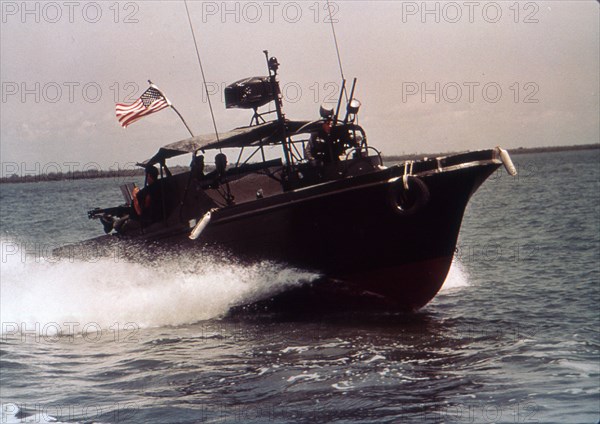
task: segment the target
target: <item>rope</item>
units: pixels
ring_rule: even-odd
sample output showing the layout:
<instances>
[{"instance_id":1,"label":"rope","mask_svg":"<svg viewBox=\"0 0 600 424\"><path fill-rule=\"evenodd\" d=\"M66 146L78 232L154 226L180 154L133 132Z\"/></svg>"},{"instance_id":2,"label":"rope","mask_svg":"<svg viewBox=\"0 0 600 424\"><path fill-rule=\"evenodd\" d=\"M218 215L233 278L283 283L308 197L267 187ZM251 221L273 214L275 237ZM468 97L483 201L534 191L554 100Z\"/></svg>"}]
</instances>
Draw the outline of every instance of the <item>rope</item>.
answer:
<instances>
[{"instance_id":1,"label":"rope","mask_svg":"<svg viewBox=\"0 0 600 424\"><path fill-rule=\"evenodd\" d=\"M411 160L409 161L405 161L404 166L404 173L402 179L405 190L409 189L408 181L408 177L413 175L413 168L414 162L415 161Z\"/></svg>"}]
</instances>

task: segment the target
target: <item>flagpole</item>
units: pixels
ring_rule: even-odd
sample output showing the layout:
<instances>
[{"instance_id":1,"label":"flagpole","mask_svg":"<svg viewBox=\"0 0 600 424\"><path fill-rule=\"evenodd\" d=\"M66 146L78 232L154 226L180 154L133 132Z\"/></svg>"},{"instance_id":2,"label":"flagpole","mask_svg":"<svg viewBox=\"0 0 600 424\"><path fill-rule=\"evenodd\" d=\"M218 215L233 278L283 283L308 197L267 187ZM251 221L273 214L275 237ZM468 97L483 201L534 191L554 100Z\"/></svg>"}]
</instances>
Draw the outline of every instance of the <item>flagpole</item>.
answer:
<instances>
[{"instance_id":1,"label":"flagpole","mask_svg":"<svg viewBox=\"0 0 600 424\"><path fill-rule=\"evenodd\" d=\"M179 112L157 86L152 83L151 80L148 80L149 85L158 91L159 91L162 96L165 100L170 108L174 111L175 111L178 116L181 120L188 131L193 138L195 136L194 135L187 123Z\"/></svg>"},{"instance_id":2,"label":"flagpole","mask_svg":"<svg viewBox=\"0 0 600 424\"><path fill-rule=\"evenodd\" d=\"M194 135L184 119L178 110L172 105L170 105L170 106L174 112L175 111L185 126L192 137L194 137Z\"/></svg>"}]
</instances>

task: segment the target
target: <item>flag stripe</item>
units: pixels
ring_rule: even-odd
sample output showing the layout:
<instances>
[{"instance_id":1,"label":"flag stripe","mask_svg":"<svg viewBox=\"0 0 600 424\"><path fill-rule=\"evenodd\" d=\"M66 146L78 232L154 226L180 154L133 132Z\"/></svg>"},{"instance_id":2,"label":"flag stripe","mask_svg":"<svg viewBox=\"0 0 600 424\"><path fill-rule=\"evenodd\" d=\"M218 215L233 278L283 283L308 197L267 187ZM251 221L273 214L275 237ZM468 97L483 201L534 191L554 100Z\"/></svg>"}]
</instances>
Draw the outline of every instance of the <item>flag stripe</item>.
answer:
<instances>
[{"instance_id":1,"label":"flag stripe","mask_svg":"<svg viewBox=\"0 0 600 424\"><path fill-rule=\"evenodd\" d=\"M170 106L169 101L164 97L160 91L153 86L151 86L134 103L130 104L116 103L115 108L116 116L121 126L125 128L143 117L161 110Z\"/></svg>"},{"instance_id":2,"label":"flag stripe","mask_svg":"<svg viewBox=\"0 0 600 424\"><path fill-rule=\"evenodd\" d=\"M152 104L149 108L142 108L141 111L132 111L125 114L119 119L119 121L123 127L127 127L127 126L148 115L161 110L169 106L165 101L157 101Z\"/></svg>"},{"instance_id":3,"label":"flag stripe","mask_svg":"<svg viewBox=\"0 0 600 424\"><path fill-rule=\"evenodd\" d=\"M132 123L145 116L163 109L168 107L167 103L163 101L158 101L153 103L150 107L143 109L139 112L135 112L129 113L123 119L125 127L126 126Z\"/></svg>"}]
</instances>

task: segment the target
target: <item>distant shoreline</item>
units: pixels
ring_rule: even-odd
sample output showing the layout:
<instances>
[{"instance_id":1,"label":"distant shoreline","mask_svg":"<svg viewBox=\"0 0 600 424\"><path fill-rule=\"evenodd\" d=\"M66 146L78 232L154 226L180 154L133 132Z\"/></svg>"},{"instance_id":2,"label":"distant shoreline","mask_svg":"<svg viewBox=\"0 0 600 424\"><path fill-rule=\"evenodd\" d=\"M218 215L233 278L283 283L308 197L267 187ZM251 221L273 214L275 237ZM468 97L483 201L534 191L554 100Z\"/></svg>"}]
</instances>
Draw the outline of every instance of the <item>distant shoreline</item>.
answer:
<instances>
[{"instance_id":1,"label":"distant shoreline","mask_svg":"<svg viewBox=\"0 0 600 424\"><path fill-rule=\"evenodd\" d=\"M29 175L21 176L14 174L12 176L0 178L0 184L5 183L20 183L50 181L109 178L116 178L140 176L144 175L142 168L118 171L110 170L100 170L78 171L67 173L56 173ZM521 147L514 149L508 149L511 155L515 155L541 153L600 149L600 143L592 144L526 148ZM398 155L382 155L384 161L392 161L413 160L428 157L446 156L454 153L445 153L414 154ZM174 174L186 171L185 167L180 166L176 166L171 169Z\"/></svg>"},{"instance_id":2,"label":"distant shoreline","mask_svg":"<svg viewBox=\"0 0 600 424\"><path fill-rule=\"evenodd\" d=\"M565 146L559 146L539 147L527 148L521 147L513 149L507 149L511 155L531 154L569 151L592 150L600 149L600 143L595 144L589 144ZM445 153L415 154L397 155L382 155L384 160L389 161L413 160L425 157L430 157L447 156L452 154L461 153L459 152L447 152Z\"/></svg>"},{"instance_id":3,"label":"distant shoreline","mask_svg":"<svg viewBox=\"0 0 600 424\"><path fill-rule=\"evenodd\" d=\"M516 149L508 150L512 154L525 154L536 153L555 152L568 151L589 150L593 150L600 149L600 143L595 144L590 144L567 146L544 147L534 148L525 148L521 147Z\"/></svg>"}]
</instances>

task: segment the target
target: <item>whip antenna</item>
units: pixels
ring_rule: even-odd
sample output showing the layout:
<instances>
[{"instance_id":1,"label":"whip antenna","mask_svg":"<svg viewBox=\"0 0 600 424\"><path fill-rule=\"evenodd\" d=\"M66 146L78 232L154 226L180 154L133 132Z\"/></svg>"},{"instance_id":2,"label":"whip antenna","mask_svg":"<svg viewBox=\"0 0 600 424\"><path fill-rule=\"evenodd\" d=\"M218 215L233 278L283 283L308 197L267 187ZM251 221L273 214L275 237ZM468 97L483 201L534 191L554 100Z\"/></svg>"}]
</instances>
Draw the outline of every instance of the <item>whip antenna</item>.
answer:
<instances>
[{"instance_id":1,"label":"whip antenna","mask_svg":"<svg viewBox=\"0 0 600 424\"><path fill-rule=\"evenodd\" d=\"M330 22L335 45L340 72L342 80L345 81L345 77L344 76L342 62L338 44L332 16L331 11L331 7L329 1L330 0L327 0L327 7L329 15L329 22ZM347 93L345 89L346 88L342 88L345 96L347 102L348 100Z\"/></svg>"},{"instance_id":2,"label":"whip antenna","mask_svg":"<svg viewBox=\"0 0 600 424\"><path fill-rule=\"evenodd\" d=\"M204 88L207 96L208 102L209 107L211 115L217 142L220 141L219 138L216 122L206 82L206 80L200 55L193 26L192 24L190 15L187 3L187 0L184 0L184 2L188 19L193 38L194 43L198 61L203 81Z\"/></svg>"}]
</instances>

